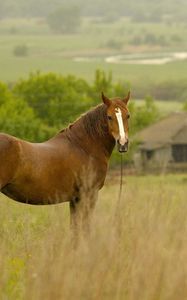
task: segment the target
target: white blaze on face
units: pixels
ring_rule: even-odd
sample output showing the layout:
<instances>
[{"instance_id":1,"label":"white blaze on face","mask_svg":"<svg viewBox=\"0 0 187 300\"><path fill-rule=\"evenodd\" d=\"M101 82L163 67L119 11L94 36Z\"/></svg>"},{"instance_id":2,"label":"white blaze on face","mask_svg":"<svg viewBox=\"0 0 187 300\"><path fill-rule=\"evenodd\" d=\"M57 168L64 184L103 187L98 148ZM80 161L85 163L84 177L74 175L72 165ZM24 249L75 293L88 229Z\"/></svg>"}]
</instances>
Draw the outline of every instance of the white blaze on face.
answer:
<instances>
[{"instance_id":1,"label":"white blaze on face","mask_svg":"<svg viewBox=\"0 0 187 300\"><path fill-rule=\"evenodd\" d=\"M119 141L122 146L127 142L125 141L127 141L125 132L123 122L121 110L120 108L116 108L115 111L116 116L117 118L119 130L119 137L120 135Z\"/></svg>"}]
</instances>

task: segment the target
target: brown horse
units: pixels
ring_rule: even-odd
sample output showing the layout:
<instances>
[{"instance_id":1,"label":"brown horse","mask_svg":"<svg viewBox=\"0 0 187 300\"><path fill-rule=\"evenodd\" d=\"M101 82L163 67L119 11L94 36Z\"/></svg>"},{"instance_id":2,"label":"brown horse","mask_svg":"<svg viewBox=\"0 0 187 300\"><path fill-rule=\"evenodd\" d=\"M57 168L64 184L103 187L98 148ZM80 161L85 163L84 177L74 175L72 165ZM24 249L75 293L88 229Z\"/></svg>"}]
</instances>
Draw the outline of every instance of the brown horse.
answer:
<instances>
[{"instance_id":1,"label":"brown horse","mask_svg":"<svg viewBox=\"0 0 187 300\"><path fill-rule=\"evenodd\" d=\"M52 204L69 201L70 205L71 224L76 229L80 208L83 202L83 190L88 193L86 197L86 208L83 215L84 220L88 220L88 212L94 207L98 192L104 184L109 159L116 142L120 152L125 152L128 148L128 123L129 113L127 107L127 103L130 97L130 93L123 99L117 98L109 100L103 93L102 95L103 103L89 111L68 127L49 140L42 143L31 143L6 134L0 134L0 189L2 193L15 200L24 203L37 205Z\"/></svg>"}]
</instances>

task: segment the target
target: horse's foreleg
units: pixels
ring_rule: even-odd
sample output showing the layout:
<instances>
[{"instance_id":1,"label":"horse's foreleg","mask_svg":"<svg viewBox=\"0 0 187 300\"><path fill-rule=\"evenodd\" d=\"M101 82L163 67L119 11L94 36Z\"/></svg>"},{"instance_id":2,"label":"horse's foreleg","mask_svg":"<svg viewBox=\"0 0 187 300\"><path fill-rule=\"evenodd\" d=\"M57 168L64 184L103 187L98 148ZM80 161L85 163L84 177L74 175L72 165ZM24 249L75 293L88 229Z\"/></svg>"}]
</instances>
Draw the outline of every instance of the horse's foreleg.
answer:
<instances>
[{"instance_id":1,"label":"horse's foreleg","mask_svg":"<svg viewBox=\"0 0 187 300\"><path fill-rule=\"evenodd\" d=\"M78 242L80 233L80 219L79 204L80 201L79 198L73 198L70 202L70 225L72 237L72 240L74 247L77 247Z\"/></svg>"},{"instance_id":2,"label":"horse's foreleg","mask_svg":"<svg viewBox=\"0 0 187 300\"><path fill-rule=\"evenodd\" d=\"M93 214L96 203L98 196L98 192L95 191L93 194L93 191L92 191L87 199L84 199L82 205L83 206L82 211L82 228L84 235L86 238L87 240L90 236L90 235L92 224Z\"/></svg>"},{"instance_id":3,"label":"horse's foreleg","mask_svg":"<svg viewBox=\"0 0 187 300\"><path fill-rule=\"evenodd\" d=\"M94 192L87 198L75 198L70 201L70 225L72 233L73 243L76 248L77 245L79 240L82 232L87 240L90 234L91 224L93 213L95 206L98 194L98 192Z\"/></svg>"}]
</instances>

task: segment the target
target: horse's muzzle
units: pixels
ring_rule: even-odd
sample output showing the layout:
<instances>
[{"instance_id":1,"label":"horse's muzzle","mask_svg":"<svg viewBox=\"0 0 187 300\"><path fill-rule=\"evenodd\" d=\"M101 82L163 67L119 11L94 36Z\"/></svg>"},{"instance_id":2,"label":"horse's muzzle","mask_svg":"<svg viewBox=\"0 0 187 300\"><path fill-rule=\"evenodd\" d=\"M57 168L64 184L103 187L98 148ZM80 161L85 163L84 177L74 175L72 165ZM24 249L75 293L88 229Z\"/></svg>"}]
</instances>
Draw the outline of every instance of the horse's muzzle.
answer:
<instances>
[{"instance_id":1,"label":"horse's muzzle","mask_svg":"<svg viewBox=\"0 0 187 300\"><path fill-rule=\"evenodd\" d=\"M128 141L123 145L120 144L119 140L117 140L117 148L120 153L127 152L128 150Z\"/></svg>"}]
</instances>

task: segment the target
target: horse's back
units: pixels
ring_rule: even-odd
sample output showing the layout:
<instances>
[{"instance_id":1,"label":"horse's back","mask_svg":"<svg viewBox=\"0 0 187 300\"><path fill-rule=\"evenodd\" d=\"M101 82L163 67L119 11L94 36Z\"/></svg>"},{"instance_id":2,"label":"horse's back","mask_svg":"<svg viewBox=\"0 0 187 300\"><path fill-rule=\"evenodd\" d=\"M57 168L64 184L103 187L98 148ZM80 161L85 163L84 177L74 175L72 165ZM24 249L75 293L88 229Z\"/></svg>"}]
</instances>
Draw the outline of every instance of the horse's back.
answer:
<instances>
[{"instance_id":1,"label":"horse's back","mask_svg":"<svg viewBox=\"0 0 187 300\"><path fill-rule=\"evenodd\" d=\"M3 143L4 143L4 149L11 148L11 144L18 142L19 146L19 155L17 155L16 160L18 164L15 169L13 181L9 179L10 180L3 181L7 184L1 191L8 196L18 201L33 204L46 204L58 202L70 201L70 199L76 190L75 183L77 177L77 173L80 169L83 162L83 157L80 151L76 151L76 149L71 146L67 139L54 139L41 143L32 143L22 140L14 141L13 137L5 135ZM3 167L5 171L12 168L11 160L8 154L8 150L4 151L4 157L7 161L7 165ZM0 158L2 155L1 151L0 149ZM0 180L2 176L0 173Z\"/></svg>"}]
</instances>

